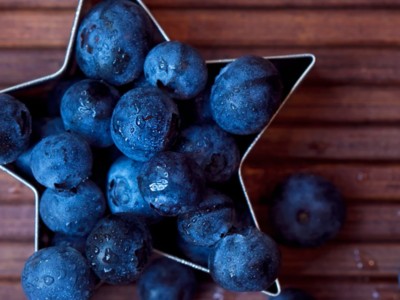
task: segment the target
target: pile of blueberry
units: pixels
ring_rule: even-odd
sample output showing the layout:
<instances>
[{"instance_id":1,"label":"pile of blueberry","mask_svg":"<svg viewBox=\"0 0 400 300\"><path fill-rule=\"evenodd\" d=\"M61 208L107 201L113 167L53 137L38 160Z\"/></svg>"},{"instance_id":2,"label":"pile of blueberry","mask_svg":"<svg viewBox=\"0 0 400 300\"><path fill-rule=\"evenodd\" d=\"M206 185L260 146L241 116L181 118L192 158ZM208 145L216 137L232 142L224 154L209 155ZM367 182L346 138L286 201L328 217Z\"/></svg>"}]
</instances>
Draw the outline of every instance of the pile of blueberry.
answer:
<instances>
[{"instance_id":1,"label":"pile of blueberry","mask_svg":"<svg viewBox=\"0 0 400 300\"><path fill-rule=\"evenodd\" d=\"M41 109L49 113L45 117L29 113L32 109L10 95L0 95L0 164L11 163L42 186L40 204L40 219L51 233L50 247L43 248L29 258L22 273L22 285L28 299L89 299L97 283L126 284L137 281L141 299L164 299L159 295L167 292L174 299L191 299L194 279L191 269L165 259L148 264L153 245L161 234L164 245L173 245L189 260L209 268L213 279L224 288L234 291L259 291L267 289L277 278L280 261L279 251L274 240L242 220L232 183L236 179L243 150L236 143L244 136L255 136L267 125L282 100L282 85L278 71L272 63L260 57L244 56L226 65L214 80L198 52L190 46L177 41L157 42L155 25L141 7L128 0L105 0L94 6L81 22L75 42L76 61L82 74L59 85L47 108Z\"/></svg>"}]
</instances>

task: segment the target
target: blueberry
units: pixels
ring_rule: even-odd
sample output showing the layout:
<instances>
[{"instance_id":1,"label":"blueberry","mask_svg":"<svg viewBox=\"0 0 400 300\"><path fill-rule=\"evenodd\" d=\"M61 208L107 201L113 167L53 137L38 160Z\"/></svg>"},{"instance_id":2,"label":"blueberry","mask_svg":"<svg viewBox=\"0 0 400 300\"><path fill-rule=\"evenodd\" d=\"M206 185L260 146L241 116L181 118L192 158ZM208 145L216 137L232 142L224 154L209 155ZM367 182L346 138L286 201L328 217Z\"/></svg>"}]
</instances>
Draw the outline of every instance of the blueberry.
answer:
<instances>
[{"instance_id":1,"label":"blueberry","mask_svg":"<svg viewBox=\"0 0 400 300\"><path fill-rule=\"evenodd\" d=\"M252 291L260 291L269 288L277 277L280 263L280 254L276 244L272 239L255 228L249 228L237 233L233 233L224 237L212 248L209 258L209 265L210 273L214 281L226 289L239 292Z\"/></svg>"},{"instance_id":2,"label":"blueberry","mask_svg":"<svg viewBox=\"0 0 400 300\"><path fill-rule=\"evenodd\" d=\"M83 236L88 235L96 223L104 214L106 207L105 199L100 189L91 180L87 180L78 186L72 191L64 191L60 190L46 189L41 198L40 203L40 216L49 229L55 232L59 232L70 235Z\"/></svg>"},{"instance_id":3,"label":"blueberry","mask_svg":"<svg viewBox=\"0 0 400 300\"><path fill-rule=\"evenodd\" d=\"M167 258L160 258L153 261L145 270L138 281L137 290L141 300L192 300L196 286L196 280L194 272L190 268L172 260Z\"/></svg>"},{"instance_id":4,"label":"blueberry","mask_svg":"<svg viewBox=\"0 0 400 300\"><path fill-rule=\"evenodd\" d=\"M69 88L64 95L61 102L61 116L66 130L76 133L85 138L89 144L98 147L107 147L113 144L110 131L111 116L114 108L119 98L119 92L114 88L100 81L87 79L76 83Z\"/></svg>"},{"instance_id":5,"label":"blueberry","mask_svg":"<svg viewBox=\"0 0 400 300\"><path fill-rule=\"evenodd\" d=\"M24 104L10 95L4 94L0 94L0 108L1 106L0 115L0 165L8 164L16 160L21 153L29 147L29 141L32 129L32 124L30 112Z\"/></svg>"},{"instance_id":6,"label":"blueberry","mask_svg":"<svg viewBox=\"0 0 400 300\"><path fill-rule=\"evenodd\" d=\"M241 135L255 134L260 132L268 123L276 109L281 97L282 86L279 74L277 70L271 62L260 57L247 55L237 59L223 68L217 77L212 88L210 104L212 116L218 125L225 130L231 133Z\"/></svg>"},{"instance_id":7,"label":"blueberry","mask_svg":"<svg viewBox=\"0 0 400 300\"><path fill-rule=\"evenodd\" d=\"M49 136L40 141L33 149L31 155L31 167L33 175L37 181L48 188L57 189L70 189L75 187L83 181L88 178L91 172L92 162L92 154L89 145L81 138L74 134L65 132L60 134Z\"/></svg>"},{"instance_id":8,"label":"blueberry","mask_svg":"<svg viewBox=\"0 0 400 300\"><path fill-rule=\"evenodd\" d=\"M151 46L151 21L143 9L132 1L124 0L106 0L95 6L91 10L82 21L77 33L76 48L76 59L79 66L85 75L90 78L97 79L102 79L111 84L118 85L122 85L130 82L139 77L142 72L145 58Z\"/></svg>"},{"instance_id":9,"label":"blueberry","mask_svg":"<svg viewBox=\"0 0 400 300\"><path fill-rule=\"evenodd\" d=\"M208 262L208 258L212 247L200 246L190 243L185 240L179 235L178 234L177 246L181 253L182 252L183 256L188 258L190 261L199 265L207 267Z\"/></svg>"},{"instance_id":10,"label":"blueberry","mask_svg":"<svg viewBox=\"0 0 400 300\"><path fill-rule=\"evenodd\" d=\"M177 224L179 234L189 243L201 246L209 247L217 243L221 238L227 234L232 227L234 223L235 214L233 202L229 197L213 189L207 189L202 198L202 200L195 209L178 216Z\"/></svg>"},{"instance_id":11,"label":"blueberry","mask_svg":"<svg viewBox=\"0 0 400 300\"><path fill-rule=\"evenodd\" d=\"M309 247L321 245L336 235L344 222L345 216L345 205L339 191L332 183L317 175L306 173L298 173L290 176L276 188L273 197L269 215L272 228L275 233L278 240L290 246Z\"/></svg>"},{"instance_id":12,"label":"blueberry","mask_svg":"<svg viewBox=\"0 0 400 300\"><path fill-rule=\"evenodd\" d=\"M277 300L315 300L315 298L311 296L311 295L300 289L294 288L285 288L287 289L283 289L279 296L275 297L272 297L272 299Z\"/></svg>"},{"instance_id":13,"label":"blueberry","mask_svg":"<svg viewBox=\"0 0 400 300\"><path fill-rule=\"evenodd\" d=\"M33 125L31 137L31 140L35 141L40 140L45 137L56 134L65 132L64 126L61 118L57 117L55 118L46 118L33 121ZM29 177L33 177L31 166L31 154L34 147L34 142L32 147L31 146L26 150L20 154L15 162L15 165L18 171L22 173L25 176Z\"/></svg>"},{"instance_id":14,"label":"blueberry","mask_svg":"<svg viewBox=\"0 0 400 300\"><path fill-rule=\"evenodd\" d=\"M34 300L43 299L66 300L80 300L89 299L94 289L95 279L85 258L76 250L70 247L56 246L42 249L32 255L26 262L22 272L21 282L24 292L28 299Z\"/></svg>"},{"instance_id":15,"label":"blueberry","mask_svg":"<svg viewBox=\"0 0 400 300\"><path fill-rule=\"evenodd\" d=\"M51 246L58 246L71 247L77 250L82 254L85 255L86 243L86 236L74 236L68 235L61 233L56 233L53 237L51 241Z\"/></svg>"},{"instance_id":16,"label":"blueberry","mask_svg":"<svg viewBox=\"0 0 400 300\"><path fill-rule=\"evenodd\" d=\"M144 200L139 190L137 178L140 172L143 163L132 160L124 156L122 156L113 163L108 173L107 196L109 207L112 213L128 212L144 218L150 222L158 222L162 217L150 208L149 204Z\"/></svg>"},{"instance_id":17,"label":"blueberry","mask_svg":"<svg viewBox=\"0 0 400 300\"><path fill-rule=\"evenodd\" d=\"M156 212L162 215L169 216L175 216L179 214L184 213L196 207L201 199L201 194L204 184L202 175L197 164L189 159L186 155L174 152L163 152L159 153L143 165L141 172L138 178L139 188L144 198Z\"/></svg>"},{"instance_id":18,"label":"blueberry","mask_svg":"<svg viewBox=\"0 0 400 300\"><path fill-rule=\"evenodd\" d=\"M168 41L158 45L151 50L147 56L144 65L144 70L146 78L153 86L158 87L166 92L172 97L178 99L189 99L194 97L200 93L205 87L207 82L207 68L205 62L197 51L189 45L176 41Z\"/></svg>"},{"instance_id":19,"label":"blueberry","mask_svg":"<svg viewBox=\"0 0 400 300\"><path fill-rule=\"evenodd\" d=\"M99 221L88 237L86 247L86 254L93 270L98 277L103 281L110 284L126 284L136 280L143 270L146 265L152 249L150 235L142 220L129 214L113 214Z\"/></svg>"},{"instance_id":20,"label":"blueberry","mask_svg":"<svg viewBox=\"0 0 400 300\"><path fill-rule=\"evenodd\" d=\"M145 87L132 90L123 95L114 110L111 125L111 131L112 137L118 149L128 157L135 160L146 161L156 153L162 151L171 147L177 137L180 120L178 110L176 104L166 95L154 88L150 87Z\"/></svg>"},{"instance_id":21,"label":"blueberry","mask_svg":"<svg viewBox=\"0 0 400 300\"><path fill-rule=\"evenodd\" d=\"M204 172L206 179L210 182L227 182L235 172L237 172L240 162L240 152L233 137L215 125L209 124L201 125L192 126L182 131L179 143L176 147L177 151L187 154L192 159L197 162Z\"/></svg>"}]
</instances>

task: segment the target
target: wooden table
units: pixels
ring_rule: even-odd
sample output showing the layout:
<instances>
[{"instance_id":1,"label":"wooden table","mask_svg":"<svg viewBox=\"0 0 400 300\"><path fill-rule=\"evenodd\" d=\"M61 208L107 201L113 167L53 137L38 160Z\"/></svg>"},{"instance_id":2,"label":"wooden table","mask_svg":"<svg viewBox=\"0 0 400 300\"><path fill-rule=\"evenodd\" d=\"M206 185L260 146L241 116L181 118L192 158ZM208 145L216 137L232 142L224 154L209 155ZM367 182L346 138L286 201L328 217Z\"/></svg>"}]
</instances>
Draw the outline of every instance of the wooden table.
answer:
<instances>
[{"instance_id":1,"label":"wooden table","mask_svg":"<svg viewBox=\"0 0 400 300\"><path fill-rule=\"evenodd\" d=\"M400 267L400 2L396 0L263 0L174 0L147 0L148 4L161 24L172 38L190 43L200 49L205 58L228 58L248 53L270 55L310 52L316 54L317 62L315 68L286 106L252 154L244 171L245 179L257 213L264 229L268 196L276 182L286 175L298 170L308 170L328 177L342 190L348 205L348 220L337 239L318 249L294 250L283 248L283 266L280 278L283 285L305 288L319 299L400 299L400 291L397 278ZM0 0L0 87L5 87L51 73L59 68L62 62L77 0ZM25 299L20 286L19 277L24 261L33 252L33 196L29 190L1 172L0 177L0 299ZM202 283L197 299L266 299L261 294L238 294L228 293L210 283ZM121 288L104 287L93 299L134 299L134 286Z\"/></svg>"}]
</instances>

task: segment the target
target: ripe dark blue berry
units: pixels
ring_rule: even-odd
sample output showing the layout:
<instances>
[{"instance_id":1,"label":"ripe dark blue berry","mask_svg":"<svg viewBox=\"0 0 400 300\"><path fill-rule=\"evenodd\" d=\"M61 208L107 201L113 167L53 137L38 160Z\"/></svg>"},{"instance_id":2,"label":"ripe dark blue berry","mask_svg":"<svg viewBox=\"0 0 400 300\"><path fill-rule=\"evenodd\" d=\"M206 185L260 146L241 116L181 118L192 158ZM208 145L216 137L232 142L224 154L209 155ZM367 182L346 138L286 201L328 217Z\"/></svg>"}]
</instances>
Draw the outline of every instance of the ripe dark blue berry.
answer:
<instances>
[{"instance_id":1,"label":"ripe dark blue berry","mask_svg":"<svg viewBox=\"0 0 400 300\"><path fill-rule=\"evenodd\" d=\"M45 137L65 132L64 126L61 118L58 117L54 118L49 118L41 119L38 121L33 123L33 127L32 131L31 140L35 140L39 141ZM28 177L33 177L31 166L31 155L34 145L26 150L19 156L15 162L15 166L17 167L18 171Z\"/></svg>"},{"instance_id":2,"label":"ripe dark blue berry","mask_svg":"<svg viewBox=\"0 0 400 300\"><path fill-rule=\"evenodd\" d=\"M31 167L33 175L37 181L48 188L55 189L70 189L75 187L88 178L91 172L92 162L92 155L90 147L85 140L74 134L65 132L60 134L49 136L40 141L33 149L31 155Z\"/></svg>"},{"instance_id":3,"label":"ripe dark blue berry","mask_svg":"<svg viewBox=\"0 0 400 300\"><path fill-rule=\"evenodd\" d=\"M132 160L124 156L122 156L113 163L108 173L107 196L109 207L112 213L118 213L127 212L144 218L150 222L155 222L161 220L161 216L150 208L149 204L145 201L140 192L137 179L143 164L143 163Z\"/></svg>"},{"instance_id":4,"label":"ripe dark blue berry","mask_svg":"<svg viewBox=\"0 0 400 300\"><path fill-rule=\"evenodd\" d=\"M276 188L274 192L269 215L271 224L278 240L288 245L294 246L307 247L318 246L324 243L336 235L343 224L345 219L345 205L340 193L336 187L329 181L317 175L306 173L298 173L290 176Z\"/></svg>"},{"instance_id":5,"label":"ripe dark blue berry","mask_svg":"<svg viewBox=\"0 0 400 300\"><path fill-rule=\"evenodd\" d=\"M87 140L89 144L98 147L107 147L113 144L110 131L111 118L115 105L119 99L119 92L114 88L100 81L87 79L76 83L69 88L64 95L61 102L61 116L66 130L73 132L81 136Z\"/></svg>"},{"instance_id":6,"label":"ripe dark blue berry","mask_svg":"<svg viewBox=\"0 0 400 300\"><path fill-rule=\"evenodd\" d=\"M287 289L283 289L279 296L275 297L272 297L272 299L277 300L315 300L315 298L311 296L311 295L300 289L294 288L285 288Z\"/></svg>"},{"instance_id":7,"label":"ripe dark blue berry","mask_svg":"<svg viewBox=\"0 0 400 300\"><path fill-rule=\"evenodd\" d=\"M214 124L206 124L204 125L200 125L192 126L182 131L180 139L176 147L177 152L185 153L192 159L197 162L204 172L207 181L212 182L225 182L229 180L233 174L237 172L240 162L240 153L235 141L234 138Z\"/></svg>"},{"instance_id":8,"label":"ripe dark blue berry","mask_svg":"<svg viewBox=\"0 0 400 300\"><path fill-rule=\"evenodd\" d=\"M151 50L147 56L144 65L144 69L145 75L150 84L163 90L173 98L178 99L190 99L196 96L205 88L207 81L207 68L205 62L197 51L189 45L176 41L168 41L158 45Z\"/></svg>"},{"instance_id":9,"label":"ripe dark blue berry","mask_svg":"<svg viewBox=\"0 0 400 300\"><path fill-rule=\"evenodd\" d=\"M32 124L30 112L24 104L10 95L4 94L0 94L0 165L8 164L16 160L21 153L28 148L30 135L32 130Z\"/></svg>"},{"instance_id":10,"label":"ripe dark blue berry","mask_svg":"<svg viewBox=\"0 0 400 300\"><path fill-rule=\"evenodd\" d=\"M212 249L209 258L209 265L210 273L215 282L216 282L224 288L229 290L241 292L250 291L259 291L264 290L271 286L277 277L280 263L280 254L277 246L273 240L255 228L249 228L240 232L228 235L221 239Z\"/></svg>"},{"instance_id":11,"label":"ripe dark blue berry","mask_svg":"<svg viewBox=\"0 0 400 300\"><path fill-rule=\"evenodd\" d=\"M281 97L282 84L281 83L279 73L272 63L260 57L247 55L239 58L223 68L217 77L212 88L210 104L213 117L216 122L220 127L229 132L234 134L243 135L254 134L258 133L267 125L276 109Z\"/></svg>"},{"instance_id":12,"label":"ripe dark blue berry","mask_svg":"<svg viewBox=\"0 0 400 300\"><path fill-rule=\"evenodd\" d=\"M234 224L235 212L232 200L227 196L213 189L207 189L203 196L201 201L196 208L186 213L179 215L177 221L178 231L182 238L195 245L209 247L217 243L221 238L227 234Z\"/></svg>"},{"instance_id":13,"label":"ripe dark blue berry","mask_svg":"<svg viewBox=\"0 0 400 300\"><path fill-rule=\"evenodd\" d=\"M95 6L91 10L82 21L77 34L76 47L76 59L79 66L85 75L90 78L97 79L102 79L111 84L118 85L122 85L130 82L138 78L143 69L144 61L151 45L151 21L142 8L132 1L124 0L106 0Z\"/></svg>"},{"instance_id":14,"label":"ripe dark blue berry","mask_svg":"<svg viewBox=\"0 0 400 300\"><path fill-rule=\"evenodd\" d=\"M40 203L40 214L41 218L48 228L55 232L78 236L84 236L88 235L96 223L104 214L106 207L105 199L99 187L90 180L89 179L77 186L73 191L64 191L60 190L46 189L41 198Z\"/></svg>"},{"instance_id":15,"label":"ripe dark blue berry","mask_svg":"<svg viewBox=\"0 0 400 300\"><path fill-rule=\"evenodd\" d=\"M145 270L138 281L138 293L141 300L192 300L196 286L196 279L193 270L186 266L167 258L160 258L153 261Z\"/></svg>"},{"instance_id":16,"label":"ripe dark blue berry","mask_svg":"<svg viewBox=\"0 0 400 300\"><path fill-rule=\"evenodd\" d=\"M201 194L204 184L203 174L201 172L198 165L183 154L174 152L160 152L144 164L138 179L139 187L144 198L150 205L150 207L162 215L169 216L175 216L186 212L195 208L201 200Z\"/></svg>"},{"instance_id":17,"label":"ripe dark blue berry","mask_svg":"<svg viewBox=\"0 0 400 300\"><path fill-rule=\"evenodd\" d=\"M162 151L171 147L177 137L180 121L178 109L175 103L167 96L160 91L152 87L145 87L131 90L122 96L115 108L112 118L111 129L112 137L118 149L128 157L135 160L146 161L156 153Z\"/></svg>"},{"instance_id":18,"label":"ripe dark blue berry","mask_svg":"<svg viewBox=\"0 0 400 300\"><path fill-rule=\"evenodd\" d=\"M103 281L110 284L127 284L137 279L146 265L152 249L150 235L142 219L138 218L129 214L114 214L100 220L87 238L86 255L95 274Z\"/></svg>"},{"instance_id":19,"label":"ripe dark blue berry","mask_svg":"<svg viewBox=\"0 0 400 300\"><path fill-rule=\"evenodd\" d=\"M70 247L50 247L42 249L32 255L26 262L22 272L21 282L24 292L28 299L35 300L43 299L66 300L74 299L79 300L89 299L94 289L95 279L85 258L76 250Z\"/></svg>"}]
</instances>

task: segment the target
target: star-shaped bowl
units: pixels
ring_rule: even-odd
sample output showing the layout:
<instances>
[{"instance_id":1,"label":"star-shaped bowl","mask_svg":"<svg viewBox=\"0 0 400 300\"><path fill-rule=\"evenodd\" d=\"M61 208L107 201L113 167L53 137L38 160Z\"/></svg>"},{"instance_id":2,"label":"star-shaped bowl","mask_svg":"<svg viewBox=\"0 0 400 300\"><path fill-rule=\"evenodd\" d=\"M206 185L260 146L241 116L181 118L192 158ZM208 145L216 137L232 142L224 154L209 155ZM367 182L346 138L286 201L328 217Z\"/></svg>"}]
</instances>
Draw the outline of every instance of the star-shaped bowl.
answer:
<instances>
[{"instance_id":1,"label":"star-shaped bowl","mask_svg":"<svg viewBox=\"0 0 400 300\"><path fill-rule=\"evenodd\" d=\"M251 200L247 193L245 183L242 176L242 168L246 158L261 137L294 91L305 77L315 63L315 57L311 54L298 54L268 57L264 57L272 62L279 71L283 82L283 100L271 119L261 132L255 135L236 137L242 156L238 173L229 183L235 197L236 202L239 209L241 222L249 224L259 228L256 216L252 207ZM78 72L74 57L74 45L77 32L80 21L87 11L99 1L93 0L79 0L65 57L62 67L55 73L2 90L0 92L10 94L33 107L40 109L45 101L48 101L48 95L59 82L71 77ZM11 164L6 166L0 166L0 170L4 171L25 185L33 191L35 202L35 252L42 247L42 238L45 234L39 219L39 203L40 193L44 189L37 183L20 173ZM166 243L156 242L157 253L204 272L209 273L208 269L181 257L178 251ZM218 59L207 61L209 76L212 80L216 77L221 69L234 59ZM160 41L166 41L170 39L146 6L141 0L135 1L146 11L158 30ZM263 292L268 295L275 296L280 293L280 285L277 278L273 285Z\"/></svg>"}]
</instances>

